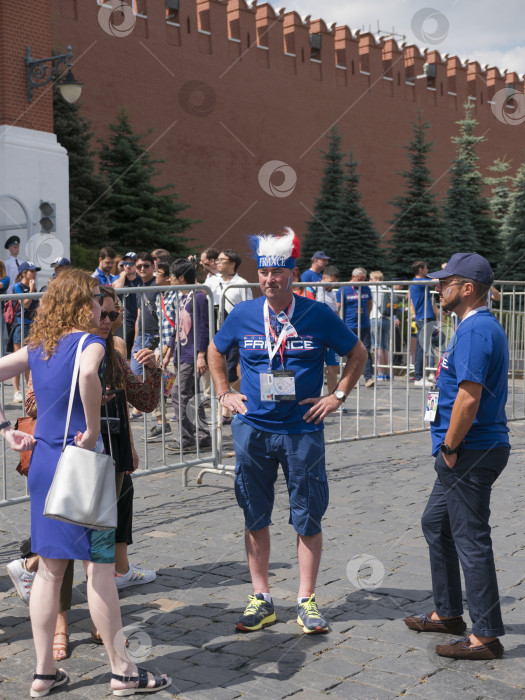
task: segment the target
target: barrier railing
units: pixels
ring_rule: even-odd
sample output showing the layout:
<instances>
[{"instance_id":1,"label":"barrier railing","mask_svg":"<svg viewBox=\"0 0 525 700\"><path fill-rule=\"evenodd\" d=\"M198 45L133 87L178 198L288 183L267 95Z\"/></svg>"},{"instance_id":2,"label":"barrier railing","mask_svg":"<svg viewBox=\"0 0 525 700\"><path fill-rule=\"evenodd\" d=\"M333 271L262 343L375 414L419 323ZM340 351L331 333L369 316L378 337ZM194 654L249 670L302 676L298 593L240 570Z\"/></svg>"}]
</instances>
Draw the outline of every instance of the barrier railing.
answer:
<instances>
[{"instance_id":1,"label":"barrier railing","mask_svg":"<svg viewBox=\"0 0 525 700\"><path fill-rule=\"evenodd\" d=\"M213 338L215 327L213 300L211 290L203 285L180 285L153 288L155 293L175 294L171 332L178 329L180 342L176 343L172 367L175 377L173 396L177 411L178 421L169 421L166 412L166 401L160 400L156 412L161 421L162 433L153 441L149 441L151 425L157 423L146 413L137 421L130 424L134 435L134 439L142 464L132 476L139 477L171 470L180 469L182 474L182 483L186 486L189 469L199 468L198 481L205 472L230 475L233 467L221 465L219 457L219 449L222 443L222 436L217 420L217 402L212 381L207 394L202 391L199 378L194 370L197 362L197 336L200 331L194 321L196 306L195 297L198 292L206 294L207 342ZM0 472L0 506L8 505L27 500L26 480L18 475L15 469L19 457L2 441L2 464ZM161 359L166 351L167 334L161 332L161 323L164 313L161 305L153 312L160 332L147 333L143 323L139 343L145 348L153 338L152 346L158 343L158 354ZM114 290L122 300L123 316L131 295L139 295L137 306L141 316L151 312L146 295L152 291L151 286ZM12 402L12 387L4 382L1 386L1 398L8 417L14 424L15 417L24 414L24 403L17 409ZM40 299L42 292L22 295L3 295L2 300ZM3 318L0 330L0 342L1 354L5 354L7 335ZM194 344L190 359L180 355L184 346ZM22 345L25 339L23 303L21 304ZM25 402L26 389L25 380L21 377L21 391ZM183 364L190 365L190 379L182 384L188 373ZM161 378L161 397L164 393L165 380ZM209 440L199 439L201 433L209 436ZM190 395L190 400L184 402L184 395ZM122 335L126 342L125 323ZM181 298L184 294L186 302L182 303ZM192 317L191 325L187 313ZM142 370L143 378L147 374ZM167 431L165 425L171 425Z\"/></svg>"},{"instance_id":2,"label":"barrier railing","mask_svg":"<svg viewBox=\"0 0 525 700\"><path fill-rule=\"evenodd\" d=\"M419 344L423 357L422 375L427 377L435 371L438 359L455 331L457 320L452 316L446 316L438 306L435 320L429 320L437 296L430 280L407 280L399 282L352 282L357 298L357 332L362 335L363 286L369 287L375 300L375 309L381 309L380 295L388 295L390 312L378 315L372 311L370 330L372 334L373 385L367 388L361 379L341 410L326 419L326 443L336 443L421 431L428 428L423 419L430 379L415 383L415 351ZM221 427L221 409L217 402L213 382L203 388L203 379L193 373L192 399L185 403L181 351L184 344L175 343L176 352L172 368L176 376L174 397L179 421L168 421L166 401L161 401L156 412L161 426L174 425L168 430L164 427L154 440L149 439L154 420L148 413L131 425L136 443L142 442L140 452L143 463L135 473L135 477L178 469L182 470L182 483L186 486L189 469L199 468L198 483L206 472L233 476L233 467L222 463L223 453L230 437ZM525 281L501 281L495 283L501 297L498 301L492 296L488 303L508 334L510 356L507 413L509 420L522 420L525 415L524 367L525 361ZM220 295L218 308L214 309L212 291L204 285L124 288L114 290L120 297L124 316L133 295L138 295L139 314L151 313L145 295L153 291L167 295L191 294L190 309L194 318L196 292L203 292L207 299L208 341L212 340L215 329L215 318L224 319L229 288L250 288L256 297L260 292L259 284L234 284L226 287ZM0 472L0 506L27 500L26 482L14 470L19 458L2 442L2 466ZM428 320L415 329L410 298L411 289L417 286L425 287L423 317ZM4 382L0 385L1 399L10 420L23 413L23 404L17 410L11 403L12 388ZM185 446L182 419L187 417L195 432L195 446ZM173 328L184 331L184 311L178 301L173 306ZM305 287L338 289L350 285L342 283L299 283L293 286L298 290ZM1 300L39 299L42 293L2 295ZM167 340L166 333L158 332L158 353L163 358ZM7 337L3 319L0 328L0 353L4 355ZM197 436L203 426L210 436L209 446L202 447ZM192 322L193 368L196 364L197 325ZM161 306L155 309L156 322L161 330L164 313ZM339 314L345 319L346 301L342 293ZM128 341L130 327L123 323L122 338ZM140 337L143 345L147 344L150 335L143 329ZM22 344L24 340L24 308L21 304ZM25 399L25 383L22 377L21 390ZM339 376L344 363L339 361ZM173 439L174 435L178 440L178 448ZM161 394L165 390L162 379Z\"/></svg>"},{"instance_id":3,"label":"barrier railing","mask_svg":"<svg viewBox=\"0 0 525 700\"><path fill-rule=\"evenodd\" d=\"M327 444L389 436L426 430L430 427L424 420L426 401L438 362L457 328L457 316L444 314L438 303L438 294L433 289L436 283L431 280L420 280L345 282L335 283L321 282L295 283L293 288L331 289L335 290L351 286L355 290L357 318L356 334L363 336L361 320L366 314L362 313L364 302L362 288L369 287L372 293L373 301L369 330L372 336L370 349L373 360L373 385L367 388L362 378L339 412L328 417L325 422ZM522 420L525 416L525 394L523 382L523 369L525 353L525 291L525 282L504 281L494 283L501 288L501 301L497 303L492 297L488 303L506 331L509 341L509 396L507 404L508 420ZM411 290L416 287L424 287L422 317L415 328L415 315L411 300ZM377 316L373 311L381 306L376 301L381 293L389 295L391 314ZM386 356L380 357L381 326L385 320L388 331L388 344L385 350ZM421 382L416 380L415 354L419 344L424 359L421 368ZM342 293L338 314L345 320L345 297ZM233 287L259 289L255 284L231 284L226 290ZM344 361L340 359L339 377ZM220 312L225 308L222 296Z\"/></svg>"}]
</instances>

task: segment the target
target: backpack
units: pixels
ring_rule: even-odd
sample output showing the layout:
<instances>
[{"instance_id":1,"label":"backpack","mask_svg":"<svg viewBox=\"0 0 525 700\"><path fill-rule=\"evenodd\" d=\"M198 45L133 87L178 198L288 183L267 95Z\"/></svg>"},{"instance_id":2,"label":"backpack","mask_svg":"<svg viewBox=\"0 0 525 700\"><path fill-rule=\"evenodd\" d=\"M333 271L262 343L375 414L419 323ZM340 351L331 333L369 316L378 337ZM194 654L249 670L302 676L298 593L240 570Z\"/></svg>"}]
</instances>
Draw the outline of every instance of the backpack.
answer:
<instances>
[{"instance_id":1,"label":"backpack","mask_svg":"<svg viewBox=\"0 0 525 700\"><path fill-rule=\"evenodd\" d=\"M9 300L4 302L3 311L3 316L6 324L11 325L15 320L18 309L20 303L13 300Z\"/></svg>"}]
</instances>

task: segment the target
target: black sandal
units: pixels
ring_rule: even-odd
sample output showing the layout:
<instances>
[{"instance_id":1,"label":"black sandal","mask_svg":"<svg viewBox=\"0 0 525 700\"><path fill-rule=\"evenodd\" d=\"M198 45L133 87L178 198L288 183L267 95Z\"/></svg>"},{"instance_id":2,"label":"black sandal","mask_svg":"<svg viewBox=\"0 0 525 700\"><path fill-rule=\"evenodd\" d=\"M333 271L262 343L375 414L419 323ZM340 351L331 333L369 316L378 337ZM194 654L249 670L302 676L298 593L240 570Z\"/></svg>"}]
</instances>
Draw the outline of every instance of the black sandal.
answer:
<instances>
[{"instance_id":1,"label":"black sandal","mask_svg":"<svg viewBox=\"0 0 525 700\"><path fill-rule=\"evenodd\" d=\"M69 678L65 672L57 668L55 675L37 674L33 674L33 680L53 680L54 682L50 687L44 690L40 691L36 691L31 689L30 693L31 697L43 697L49 694L52 689L56 687L60 686L68 682Z\"/></svg>"},{"instance_id":2,"label":"black sandal","mask_svg":"<svg viewBox=\"0 0 525 700\"><path fill-rule=\"evenodd\" d=\"M113 695L120 696L126 696L141 693L155 692L171 685L172 681L169 677L167 679L160 676L154 675L155 685L152 687L148 687L148 673L146 669L138 668L138 676L123 676L112 673L111 676L114 679L125 683L130 682L138 682L137 686L133 688L115 689L113 691Z\"/></svg>"}]
</instances>

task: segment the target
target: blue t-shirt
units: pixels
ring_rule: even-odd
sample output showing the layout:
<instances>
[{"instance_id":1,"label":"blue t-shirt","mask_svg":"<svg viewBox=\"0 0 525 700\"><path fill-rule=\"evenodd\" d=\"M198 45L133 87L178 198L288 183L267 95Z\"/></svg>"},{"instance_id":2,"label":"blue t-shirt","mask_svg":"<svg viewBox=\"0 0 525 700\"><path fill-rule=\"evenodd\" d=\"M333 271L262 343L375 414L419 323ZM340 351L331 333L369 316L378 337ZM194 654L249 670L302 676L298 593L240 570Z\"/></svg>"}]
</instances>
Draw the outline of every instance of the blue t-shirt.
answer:
<instances>
[{"instance_id":1,"label":"blue t-shirt","mask_svg":"<svg viewBox=\"0 0 525 700\"><path fill-rule=\"evenodd\" d=\"M410 288L410 298L415 311L415 321L428 319L433 320L436 318L434 313L431 296L429 293L430 289L428 285L412 285ZM413 280L429 279L431 278L420 278L414 277ZM425 296L427 297L426 306L426 315L425 312Z\"/></svg>"},{"instance_id":2,"label":"blue t-shirt","mask_svg":"<svg viewBox=\"0 0 525 700\"><path fill-rule=\"evenodd\" d=\"M263 312L265 296L239 303L235 306L214 338L215 345L221 354L226 354L231 347L238 345L240 350L241 374L241 392L247 396L247 414L237 416L249 425L262 431L289 434L312 432L323 429L323 424L308 423L302 419L311 406L307 404L300 406L298 402L306 398L319 397L322 389L325 351L327 347L333 348L337 354L343 356L349 353L357 341L356 337L327 305L295 295L295 308L291 322L299 337L287 339L284 354L284 368L295 372L296 401L261 402L260 374L268 371L269 359L266 341ZM272 369L282 370L280 355L278 351L272 361ZM281 327L270 308L270 322L279 334Z\"/></svg>"},{"instance_id":3,"label":"blue t-shirt","mask_svg":"<svg viewBox=\"0 0 525 700\"><path fill-rule=\"evenodd\" d=\"M111 286L114 281L118 279L119 275L114 275L110 273L107 276L98 266L95 271L91 276L98 279L100 285L106 286Z\"/></svg>"},{"instance_id":4,"label":"blue t-shirt","mask_svg":"<svg viewBox=\"0 0 525 700\"><path fill-rule=\"evenodd\" d=\"M344 295L344 316L345 322L348 328L358 328L358 317L359 291L361 294L361 328L370 328L370 322L368 308L368 301L373 299L371 289L367 286L356 287L352 285L342 287L337 290L336 298L338 303L342 303L341 299Z\"/></svg>"},{"instance_id":5,"label":"blue t-shirt","mask_svg":"<svg viewBox=\"0 0 525 700\"><path fill-rule=\"evenodd\" d=\"M462 444L465 449L482 449L509 446L507 422L505 411L508 388L508 341L502 326L489 310L481 310L460 323L453 338L443 356L437 382L439 398L436 420L431 424L432 446L432 453L436 454L445 436L450 423L452 408L457 395L459 384L465 380L477 383L483 386L479 407L475 419Z\"/></svg>"},{"instance_id":6,"label":"blue t-shirt","mask_svg":"<svg viewBox=\"0 0 525 700\"><path fill-rule=\"evenodd\" d=\"M322 281L322 273L317 273L310 269L309 269L301 274L301 282L318 282Z\"/></svg>"}]
</instances>

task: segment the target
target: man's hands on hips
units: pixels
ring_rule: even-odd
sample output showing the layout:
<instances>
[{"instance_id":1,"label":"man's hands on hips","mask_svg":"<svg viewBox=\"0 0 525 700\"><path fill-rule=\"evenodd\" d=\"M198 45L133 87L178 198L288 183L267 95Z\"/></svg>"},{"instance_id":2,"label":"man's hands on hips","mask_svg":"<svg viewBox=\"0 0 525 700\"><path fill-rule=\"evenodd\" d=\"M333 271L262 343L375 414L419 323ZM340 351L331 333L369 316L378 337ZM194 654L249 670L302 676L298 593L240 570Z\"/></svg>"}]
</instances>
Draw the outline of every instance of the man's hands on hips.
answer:
<instances>
[{"instance_id":1,"label":"man's hands on hips","mask_svg":"<svg viewBox=\"0 0 525 700\"><path fill-rule=\"evenodd\" d=\"M230 391L222 396L220 403L223 407L227 409L234 415L238 413L243 415L247 413L247 408L245 402L247 399L246 395Z\"/></svg>"},{"instance_id":2,"label":"man's hands on hips","mask_svg":"<svg viewBox=\"0 0 525 700\"><path fill-rule=\"evenodd\" d=\"M315 424L319 424L326 416L335 411L343 404L343 403L332 394L321 397L305 399L299 402L299 405L313 404L311 408L304 414L303 419L308 423L313 421Z\"/></svg>"}]
</instances>

